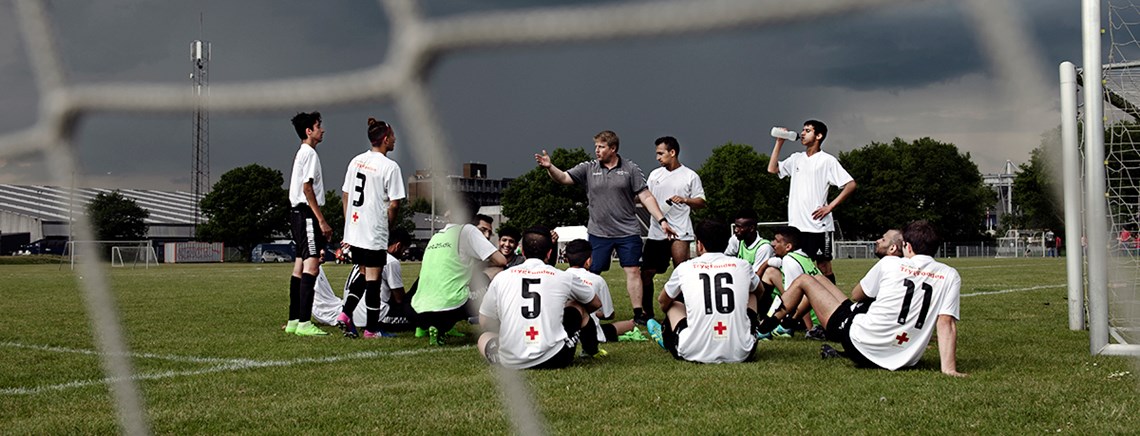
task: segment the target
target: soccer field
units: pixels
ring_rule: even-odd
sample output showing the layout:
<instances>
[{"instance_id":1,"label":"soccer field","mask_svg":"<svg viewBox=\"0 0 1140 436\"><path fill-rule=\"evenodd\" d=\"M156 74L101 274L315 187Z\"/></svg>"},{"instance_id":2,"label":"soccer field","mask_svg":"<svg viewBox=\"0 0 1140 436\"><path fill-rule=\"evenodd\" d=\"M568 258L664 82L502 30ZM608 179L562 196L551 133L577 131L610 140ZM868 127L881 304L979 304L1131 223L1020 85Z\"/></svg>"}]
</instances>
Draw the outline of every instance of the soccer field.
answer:
<instances>
[{"instance_id":1,"label":"soccer field","mask_svg":"<svg viewBox=\"0 0 1140 436\"><path fill-rule=\"evenodd\" d=\"M934 340L917 369L897 372L857 370L845 359L819 359L820 342L797 337L760 343L759 362L729 365L700 365L675 361L653 342L603 344L607 358L582 361L565 370L524 372L551 433L572 434L597 433L1000 433L1079 432L1084 434L1135 433L1140 426L1136 359L1089 356L1087 333L1067 330L1064 259L987 259L947 259L963 277L958 368L971 376L961 380L940 374ZM454 339L444 348L431 348L408 332L389 340L348 340L336 334L315 338L288 336L280 330L286 314L289 265L227 264L219 265L166 265L150 269L115 268L110 272L152 429L158 433L505 433L511 429L489 369L474 350L474 337ZM0 331L0 429L11 434L117 433L116 418L72 271L53 265L1 266L3 327ZM873 262L869 260L841 260L834 263L842 289L849 290ZM631 313L617 267L606 273L621 317ZM348 273L347 266L327 265L328 278L338 288ZM418 264L407 264L403 272L409 284L418 271ZM657 290L667 276L657 276Z\"/></svg>"}]
</instances>

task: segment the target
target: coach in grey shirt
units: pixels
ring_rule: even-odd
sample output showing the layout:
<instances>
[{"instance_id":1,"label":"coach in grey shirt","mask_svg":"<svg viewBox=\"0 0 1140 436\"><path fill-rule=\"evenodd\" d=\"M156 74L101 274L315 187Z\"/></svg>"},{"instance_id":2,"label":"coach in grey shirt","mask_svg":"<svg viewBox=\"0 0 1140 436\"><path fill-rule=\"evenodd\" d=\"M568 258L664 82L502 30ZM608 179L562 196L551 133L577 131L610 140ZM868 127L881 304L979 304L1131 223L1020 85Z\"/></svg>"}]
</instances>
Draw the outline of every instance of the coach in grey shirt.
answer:
<instances>
[{"instance_id":1,"label":"coach in grey shirt","mask_svg":"<svg viewBox=\"0 0 1140 436\"><path fill-rule=\"evenodd\" d=\"M625 273L627 291L633 308L635 321L644 325L648 319L642 306L642 282L640 272L640 255L642 251L642 241L640 237L640 225L636 217L634 198L639 200L654 219L658 220L669 239L673 239L677 236L666 220L653 195L648 189L641 169L633 161L622 159L618 153L619 141L617 134L607 130L594 136L596 160L584 162L567 171L563 171L553 165L545 150L535 156L538 165L546 169L553 180L564 185L578 184L586 187L589 204L588 232L592 250L591 272L596 274L609 269L611 253L617 249L619 261Z\"/></svg>"}]
</instances>

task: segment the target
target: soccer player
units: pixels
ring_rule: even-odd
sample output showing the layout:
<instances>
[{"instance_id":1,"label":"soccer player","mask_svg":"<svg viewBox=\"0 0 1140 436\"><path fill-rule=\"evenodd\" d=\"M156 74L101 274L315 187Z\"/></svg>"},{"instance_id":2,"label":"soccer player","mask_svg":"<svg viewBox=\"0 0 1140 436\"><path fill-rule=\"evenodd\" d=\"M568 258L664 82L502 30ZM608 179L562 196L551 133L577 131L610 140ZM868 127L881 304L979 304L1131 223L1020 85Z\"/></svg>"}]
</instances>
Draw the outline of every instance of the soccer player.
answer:
<instances>
[{"instance_id":1,"label":"soccer player","mask_svg":"<svg viewBox=\"0 0 1140 436\"><path fill-rule=\"evenodd\" d=\"M594 135L596 159L581 163L565 172L553 165L545 150L534 156L540 167L545 168L552 179L558 183L566 185L576 184L586 187L589 204L588 236L593 247L591 272L597 274L609 269L612 252L616 250L626 277L626 286L637 323L644 324L649 318L643 309L642 286L640 268L640 255L642 251L641 226L636 216L634 197L644 206L652 218L657 221L668 238L676 238L677 234L668 223L652 193L648 190L640 167L631 160L624 159L618 154L619 139L615 132L607 130Z\"/></svg>"},{"instance_id":2,"label":"soccer player","mask_svg":"<svg viewBox=\"0 0 1140 436\"><path fill-rule=\"evenodd\" d=\"M563 368L573 363L579 333L589 320L588 314L601 308L601 301L592 288L573 274L561 271L547 264L554 248L549 230L541 228L527 229L523 236L523 254L528 258L523 264L505 270L493 279L479 309L480 323L486 329L478 341L478 351L491 363L514 369Z\"/></svg>"},{"instance_id":3,"label":"soccer player","mask_svg":"<svg viewBox=\"0 0 1140 436\"><path fill-rule=\"evenodd\" d=\"M591 262L592 248L589 241L578 239L568 243L565 249L565 255L568 266L566 271L576 276L591 287L600 300L601 308L589 315L590 319L583 330L583 335L595 334L597 341L589 340L584 336L582 341L583 353L589 356L603 356L607 355L606 351L596 347L597 342L616 342L620 340L642 341L646 340L636 327L632 319L603 324L600 320L611 320L614 316L614 308L608 285L602 277L589 271Z\"/></svg>"},{"instance_id":4,"label":"soccer player","mask_svg":"<svg viewBox=\"0 0 1140 436\"><path fill-rule=\"evenodd\" d=\"M411 243L411 236L404 229L394 228L389 236L386 263L381 273L380 305L378 329L370 336L366 333L366 337L394 337L390 332L408 330L410 325L405 315L405 291L402 276L402 269L399 258ZM346 306L351 298L359 303L360 296L365 294L366 280L359 264L354 264L344 286L344 298L337 307L338 316L347 312L340 312ZM352 313L351 322L354 327L367 327L368 315L367 307L354 304L355 308ZM347 324L350 320L338 318L339 322ZM347 330L346 326L340 327Z\"/></svg>"},{"instance_id":5,"label":"soccer player","mask_svg":"<svg viewBox=\"0 0 1140 436\"><path fill-rule=\"evenodd\" d=\"M468 301L471 296L471 283L473 276L483 273L472 268L483 266L482 261L493 267L500 267L506 264L506 259L489 240L490 218L478 214L469 224L456 224L464 221L462 212L453 210L450 214L452 222L431 237L425 250L419 275L411 296L411 314L419 328L425 330L431 345L443 345L441 334L450 331L458 321L468 318ZM473 214L477 207L471 201L466 210ZM487 230L481 229L476 225L485 226Z\"/></svg>"},{"instance_id":6,"label":"soccer player","mask_svg":"<svg viewBox=\"0 0 1140 436\"><path fill-rule=\"evenodd\" d=\"M641 273L643 306L647 318L654 318L653 310L655 294L653 283L653 276L666 271L670 259L672 259L674 268L690 258L690 245L694 238L690 213L692 209L698 209L706 207L705 194L699 176L679 161L680 145L674 137L666 136L655 139L656 158L661 166L651 172L646 182L650 192L656 200L666 219L678 236L674 239L669 239L658 222L651 222L642 257Z\"/></svg>"},{"instance_id":7,"label":"soccer player","mask_svg":"<svg viewBox=\"0 0 1140 436\"><path fill-rule=\"evenodd\" d=\"M382 338L379 324L382 310L381 287L381 274L387 262L389 229L394 227L400 200L406 197L400 167L386 155L395 148L396 134L390 124L370 117L368 121L367 136L370 142L370 149L352 159L348 166L342 188L342 196L345 218L343 243L351 247L352 262L362 268L365 277L364 300L368 316L364 334L365 338ZM338 317L338 325L343 326L345 337L356 338L358 334L351 316L359 302L360 295L351 293L346 298L342 312Z\"/></svg>"},{"instance_id":8,"label":"soccer player","mask_svg":"<svg viewBox=\"0 0 1140 436\"><path fill-rule=\"evenodd\" d=\"M516 253L521 237L521 233L516 229L509 227L500 228L498 249L508 261L504 268L509 268L520 264L525 261L525 257L520 254Z\"/></svg>"},{"instance_id":9,"label":"soccer player","mask_svg":"<svg viewBox=\"0 0 1140 436\"><path fill-rule=\"evenodd\" d=\"M782 281L781 295L783 295L792 282L802 275L821 275L820 271L812 259L799 248L799 244L802 234L797 228L789 226L776 227L774 240L772 244L775 255L781 258L779 264ZM824 330L816 325L815 313L810 311L810 305L807 299L801 298L793 302L786 296L781 296L783 300L791 304L798 304L805 314L802 319L806 330L805 337L811 339L824 340ZM769 260L769 266L773 262Z\"/></svg>"},{"instance_id":10,"label":"soccer player","mask_svg":"<svg viewBox=\"0 0 1140 436\"><path fill-rule=\"evenodd\" d=\"M777 137L767 168L769 173L778 174L780 178L791 177L788 205L788 223L801 231L800 246L816 263L822 274L834 283L836 279L831 267L832 253L832 236L834 229L832 211L856 189L856 183L835 157L821 150L822 142L826 139L828 132L827 125L817 120L809 120L804 123L800 141L807 149L802 152L796 152L783 161L778 161L780 151L785 139ZM842 187L841 191L832 201L827 202L828 185Z\"/></svg>"},{"instance_id":11,"label":"soccer player","mask_svg":"<svg viewBox=\"0 0 1140 436\"><path fill-rule=\"evenodd\" d=\"M883 256L853 289L851 301L831 282L811 276L801 276L785 292L792 302L800 295L805 295L822 319L829 339L843 344L846 356L858 366L891 370L913 366L919 361L933 334L937 329L941 371L948 375L961 377L967 375L956 370L956 324L959 318L959 305L961 278L956 270L933 259L938 249L938 238L932 226L924 220L910 223L903 229L904 257ZM778 312L761 323L761 331L768 330L784 315L796 310L786 302ZM853 310L853 304L868 299L876 300L863 313Z\"/></svg>"},{"instance_id":12,"label":"soccer player","mask_svg":"<svg viewBox=\"0 0 1140 436\"><path fill-rule=\"evenodd\" d=\"M703 221L696 225L697 251L699 256L676 267L658 299L668 324L663 326L655 320L649 320L648 327L651 336L676 358L694 362L710 363L742 362L754 358L756 342L753 326L757 317L757 291L759 280L748 261L723 254L728 242L728 224L712 221Z\"/></svg>"},{"instance_id":13,"label":"soccer player","mask_svg":"<svg viewBox=\"0 0 1140 436\"><path fill-rule=\"evenodd\" d=\"M288 196L291 205L290 216L291 231L295 248L295 260L290 283L289 317L285 331L299 336L319 336L329 334L312 324L311 315L315 291L316 277L320 266L321 250L325 247L332 231L320 209L324 202L324 189L321 164L315 147L322 141L324 132L319 112L299 113L290 120L302 143L295 156L292 168Z\"/></svg>"},{"instance_id":14,"label":"soccer player","mask_svg":"<svg viewBox=\"0 0 1140 436\"><path fill-rule=\"evenodd\" d=\"M733 227L733 234L730 238L724 253L728 256L738 257L750 263L756 275L760 278L763 289L760 295L759 308L767 312L771 307L774 311L774 299L781 293L784 288L782 284L783 279L778 262L770 268L769 261L775 257L775 252L771 241L762 238L757 230L757 218L755 212L751 210L742 210L736 214ZM785 336L786 332L781 331L780 335Z\"/></svg>"}]
</instances>

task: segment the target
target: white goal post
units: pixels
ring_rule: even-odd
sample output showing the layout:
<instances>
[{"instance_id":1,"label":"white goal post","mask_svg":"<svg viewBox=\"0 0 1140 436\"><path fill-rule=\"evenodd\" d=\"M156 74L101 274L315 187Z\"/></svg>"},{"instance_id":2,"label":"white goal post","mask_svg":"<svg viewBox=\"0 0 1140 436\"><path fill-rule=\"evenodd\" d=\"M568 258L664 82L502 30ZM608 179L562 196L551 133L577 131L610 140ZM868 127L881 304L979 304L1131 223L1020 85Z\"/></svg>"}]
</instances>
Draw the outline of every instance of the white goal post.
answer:
<instances>
[{"instance_id":1,"label":"white goal post","mask_svg":"<svg viewBox=\"0 0 1140 436\"><path fill-rule=\"evenodd\" d=\"M137 266L141 263L146 268L158 265L158 257L151 240L122 241L89 241L73 240L67 242L64 254L71 268L75 269L76 265L82 261L81 253L96 253L100 261L109 261L112 267L120 267L128 265ZM81 246L94 246L94 250L88 251L82 250Z\"/></svg>"}]
</instances>

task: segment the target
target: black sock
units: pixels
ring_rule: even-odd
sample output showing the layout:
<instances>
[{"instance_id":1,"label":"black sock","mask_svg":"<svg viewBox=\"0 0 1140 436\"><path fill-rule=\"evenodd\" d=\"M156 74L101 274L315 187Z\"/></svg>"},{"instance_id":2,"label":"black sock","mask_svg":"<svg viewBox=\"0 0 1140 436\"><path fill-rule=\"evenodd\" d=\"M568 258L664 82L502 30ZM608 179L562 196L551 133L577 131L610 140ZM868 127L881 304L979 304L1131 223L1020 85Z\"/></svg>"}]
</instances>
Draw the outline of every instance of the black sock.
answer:
<instances>
[{"instance_id":1,"label":"black sock","mask_svg":"<svg viewBox=\"0 0 1140 436\"><path fill-rule=\"evenodd\" d=\"M607 342L618 342L618 336L616 328L613 324L601 324L600 326L604 336Z\"/></svg>"},{"instance_id":2,"label":"black sock","mask_svg":"<svg viewBox=\"0 0 1140 436\"><path fill-rule=\"evenodd\" d=\"M634 316L635 319L643 319L644 313L644 312L643 308L637 307L639 308L633 308Z\"/></svg>"},{"instance_id":3,"label":"black sock","mask_svg":"<svg viewBox=\"0 0 1140 436\"><path fill-rule=\"evenodd\" d=\"M298 314L298 319L302 322L307 322L311 320L311 315L315 292L316 276L312 274L303 273L300 282L300 305Z\"/></svg>"},{"instance_id":4,"label":"black sock","mask_svg":"<svg viewBox=\"0 0 1140 436\"><path fill-rule=\"evenodd\" d=\"M762 334L767 334L773 331L776 327L780 325L779 319L774 316L768 316L761 319L757 326L757 331Z\"/></svg>"},{"instance_id":5,"label":"black sock","mask_svg":"<svg viewBox=\"0 0 1140 436\"><path fill-rule=\"evenodd\" d=\"M352 281L349 285L349 293L345 298L345 302L341 311L351 318L357 306L366 293L366 281L361 273L357 280Z\"/></svg>"},{"instance_id":6,"label":"black sock","mask_svg":"<svg viewBox=\"0 0 1140 436\"><path fill-rule=\"evenodd\" d=\"M579 337L582 347L583 353L592 356L596 355L599 351L599 344L597 334L597 328L593 318L589 317L586 325L579 332Z\"/></svg>"},{"instance_id":7,"label":"black sock","mask_svg":"<svg viewBox=\"0 0 1140 436\"><path fill-rule=\"evenodd\" d=\"M758 332L760 324L758 313L754 310L749 307L746 311L750 324L751 331L754 333Z\"/></svg>"},{"instance_id":8,"label":"black sock","mask_svg":"<svg viewBox=\"0 0 1140 436\"><path fill-rule=\"evenodd\" d=\"M834 273L830 274L825 275L825 277L829 279L833 284L836 284L836 277Z\"/></svg>"},{"instance_id":9,"label":"black sock","mask_svg":"<svg viewBox=\"0 0 1140 436\"><path fill-rule=\"evenodd\" d=\"M366 330L375 333L379 331L379 326L381 306L381 299L380 295L381 281L378 280L374 281L366 281L364 297L367 315Z\"/></svg>"},{"instance_id":10,"label":"black sock","mask_svg":"<svg viewBox=\"0 0 1140 436\"><path fill-rule=\"evenodd\" d=\"M652 275L647 280L643 279L642 292L643 290L642 301L643 309L650 319L653 317L653 307L652 309L654 295Z\"/></svg>"},{"instance_id":11,"label":"black sock","mask_svg":"<svg viewBox=\"0 0 1140 436\"><path fill-rule=\"evenodd\" d=\"M295 320L299 319L300 296L301 278L291 276L290 282L289 305L289 316L288 320Z\"/></svg>"}]
</instances>

